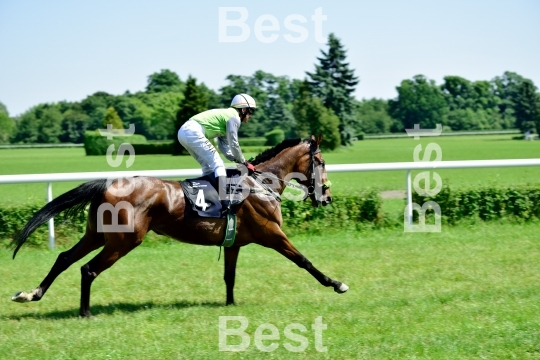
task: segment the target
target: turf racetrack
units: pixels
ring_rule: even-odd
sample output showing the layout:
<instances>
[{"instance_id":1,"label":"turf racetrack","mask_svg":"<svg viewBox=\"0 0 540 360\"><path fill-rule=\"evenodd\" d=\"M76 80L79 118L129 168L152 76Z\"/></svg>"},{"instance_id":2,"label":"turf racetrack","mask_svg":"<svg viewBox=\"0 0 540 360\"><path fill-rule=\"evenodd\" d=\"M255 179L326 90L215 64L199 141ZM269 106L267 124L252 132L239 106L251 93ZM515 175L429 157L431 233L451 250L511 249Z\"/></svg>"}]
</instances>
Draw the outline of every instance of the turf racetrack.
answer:
<instances>
[{"instance_id":1,"label":"turf racetrack","mask_svg":"<svg viewBox=\"0 0 540 360\"><path fill-rule=\"evenodd\" d=\"M425 138L421 140L405 139L368 140L355 142L353 147L332 152L322 152L327 164L336 164L413 161L413 150L418 144L422 144L424 150L427 144L435 141L442 149L442 160L468 160L536 158L540 157L540 141L524 141L512 140L510 135L498 135L494 136L462 136ZM126 156L122 165L116 169L109 166L105 156L84 156L84 149L76 148L58 149L0 149L0 175L17 174L133 170L175 169L197 168L198 164L189 156L149 155L135 155L135 161L129 169L125 168ZM464 169L438 171L445 184L460 188L477 186L540 183L540 168L523 167L517 168ZM344 173L329 174L329 178L332 182L332 191L334 195L345 194L369 187L376 187L382 190L405 190L405 171L388 171L386 172ZM7 184L0 186L0 204L26 201L30 198L46 199L46 184ZM52 192L55 197L75 187L78 183L54 183ZM246 153L246 157L257 155Z\"/></svg>"},{"instance_id":2,"label":"turf racetrack","mask_svg":"<svg viewBox=\"0 0 540 360\"><path fill-rule=\"evenodd\" d=\"M75 264L59 277L40 302L24 304L13 303L9 299L17 291L34 289L49 270L60 252L23 247L14 262L8 249L0 249L0 358L43 359L143 359L292 358L369 359L414 358L477 359L540 358L540 260L539 223L515 224L501 222L464 224L455 227L443 226L441 234L404 233L399 229L351 232L329 229L328 236L299 236L291 240L324 274L350 285L349 292L339 295L321 286L306 272L271 250L252 245L243 248L239 258L235 290L236 306L224 307L223 259L217 261L218 249L181 244L169 241L144 243L98 277L94 283L91 304L95 319L78 319L80 273L79 269L92 255ZM85 157L81 149L0 150L1 174L111 170L103 157ZM443 160L469 159L538 158L540 142L513 141L507 137L486 137L476 138L431 138L421 143L437 142L443 150ZM410 139L358 141L352 149L323 154L328 163L411 161L415 141ZM479 169L449 171L441 176L457 186L538 183L540 172L537 168ZM333 193L338 195L367 186L376 186L383 190L404 189L404 172L331 174ZM250 337L250 345L244 352L219 352L219 316L244 316L250 323L245 331ZM189 157L139 156L130 170L147 169L193 168L197 165ZM0 203L25 202L30 196L44 198L45 184L0 185ZM280 339L262 341L263 345L277 344L278 348L270 353L261 352L255 344L254 335L258 326L267 323L276 325ZM299 354L288 352L285 345L300 346L284 335L285 326L295 323L305 326L307 343L305 351ZM311 325L319 316L327 327L322 333L322 344L328 351L319 353ZM75 184L54 184L55 195L72 188ZM240 344L240 337L228 337L228 344Z\"/></svg>"},{"instance_id":3,"label":"turf racetrack","mask_svg":"<svg viewBox=\"0 0 540 360\"><path fill-rule=\"evenodd\" d=\"M23 248L14 262L6 250L0 250L0 272L2 295L0 306L0 358L71 359L177 358L194 359L237 358L314 358L353 359L428 358L477 359L537 358L540 354L540 310L540 262L539 225L490 224L467 227L443 228L442 233L424 234L380 230L357 233L331 232L327 237L297 237L292 241L320 270L350 286L349 292L339 295L321 286L306 272L271 250L253 244L241 249L236 278L236 306L224 307L225 288L222 278L223 259L217 261L218 249L175 243L139 247L97 278L93 285L92 308L95 319L78 319L79 268L89 257L75 264L59 277L40 302L22 304L9 302L9 297L16 291L34 289L49 270L59 252ZM252 343L245 351L237 353L219 352L219 316L245 316L250 323L246 330ZM279 329L281 339L262 342L267 346L274 342L280 346L270 354L262 352L255 346L253 337L257 326L269 322ZM300 345L284 336L283 329L292 322L306 326L308 343L304 353L296 354L285 350L285 344ZM311 325L319 315L328 328L322 332L323 345L328 352L318 353ZM240 337L228 337L228 344L240 344Z\"/></svg>"}]
</instances>

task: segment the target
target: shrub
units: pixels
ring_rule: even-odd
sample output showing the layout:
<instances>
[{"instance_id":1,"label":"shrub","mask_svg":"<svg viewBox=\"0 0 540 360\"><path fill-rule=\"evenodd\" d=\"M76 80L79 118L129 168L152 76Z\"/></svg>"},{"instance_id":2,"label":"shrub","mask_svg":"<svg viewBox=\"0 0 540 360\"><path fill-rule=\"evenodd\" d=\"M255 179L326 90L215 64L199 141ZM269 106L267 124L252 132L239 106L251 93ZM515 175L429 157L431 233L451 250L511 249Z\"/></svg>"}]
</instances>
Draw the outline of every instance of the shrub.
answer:
<instances>
[{"instance_id":1,"label":"shrub","mask_svg":"<svg viewBox=\"0 0 540 360\"><path fill-rule=\"evenodd\" d=\"M84 138L84 144L86 155L106 155L108 147L112 144L116 145L115 146L115 154L122 143L138 144L142 144L147 142L145 137L142 135L135 134L128 137L115 137L111 140L108 140L106 136L101 136L97 130L95 131L86 131Z\"/></svg>"},{"instance_id":2,"label":"shrub","mask_svg":"<svg viewBox=\"0 0 540 360\"><path fill-rule=\"evenodd\" d=\"M456 190L446 186L434 197L422 197L417 194L413 194L413 201L421 205L425 202L430 200L436 202L441 207L442 221L453 225L461 219L475 217L484 221L501 219L506 217L522 221L540 217L540 187L528 185L529 186L501 187L484 187L480 188Z\"/></svg>"},{"instance_id":3,"label":"shrub","mask_svg":"<svg viewBox=\"0 0 540 360\"><path fill-rule=\"evenodd\" d=\"M320 231L334 227L355 229L366 223L376 224L380 223L382 216L381 208L382 202L378 191L373 190L346 197L335 197L331 205L325 207L313 208L309 199L304 202L286 200L282 201L282 211L285 231L290 235L305 232ZM0 208L0 244L8 245L14 233L22 228L26 223L44 204L40 202L33 202L27 205L7 206ZM58 215L55 222L56 240L57 244L68 243L73 243L75 237L80 238L85 229L86 213L81 213L77 218L62 222L63 214ZM47 223L38 228L27 240L27 244L43 248L47 247L48 241Z\"/></svg>"},{"instance_id":4,"label":"shrub","mask_svg":"<svg viewBox=\"0 0 540 360\"><path fill-rule=\"evenodd\" d=\"M33 215L45 205L43 202L36 201L32 201L24 205L5 205L0 208L0 243L6 246L10 244L13 235L22 228ZM59 214L55 219L55 243L60 244L68 242L72 243L73 237L81 237L85 230L86 218L86 213L84 212L75 217L67 220L63 219L63 213ZM45 248L48 243L48 222L38 228L28 239L26 243L27 245Z\"/></svg>"},{"instance_id":5,"label":"shrub","mask_svg":"<svg viewBox=\"0 0 540 360\"><path fill-rule=\"evenodd\" d=\"M266 138L258 137L254 137L252 138L239 138L239 143L241 147L252 146L256 147L260 147L265 146L266 142Z\"/></svg>"},{"instance_id":6,"label":"shrub","mask_svg":"<svg viewBox=\"0 0 540 360\"><path fill-rule=\"evenodd\" d=\"M270 146L274 146L282 142L285 138L285 134L283 130L279 128L276 128L266 133L265 134L266 141L264 145Z\"/></svg>"},{"instance_id":7,"label":"shrub","mask_svg":"<svg viewBox=\"0 0 540 360\"><path fill-rule=\"evenodd\" d=\"M383 220L382 207L382 199L378 190L367 190L358 194L346 196L334 196L331 205L316 208L312 206L310 199L303 201L296 201L284 200L281 205L283 219L284 223L283 226L287 234L294 234L304 232L320 231L324 229L329 230L333 228L356 228L364 223L380 224Z\"/></svg>"},{"instance_id":8,"label":"shrub","mask_svg":"<svg viewBox=\"0 0 540 360\"><path fill-rule=\"evenodd\" d=\"M173 150L174 142L163 142L161 143L135 144L132 144L136 155L159 154L172 154Z\"/></svg>"}]
</instances>

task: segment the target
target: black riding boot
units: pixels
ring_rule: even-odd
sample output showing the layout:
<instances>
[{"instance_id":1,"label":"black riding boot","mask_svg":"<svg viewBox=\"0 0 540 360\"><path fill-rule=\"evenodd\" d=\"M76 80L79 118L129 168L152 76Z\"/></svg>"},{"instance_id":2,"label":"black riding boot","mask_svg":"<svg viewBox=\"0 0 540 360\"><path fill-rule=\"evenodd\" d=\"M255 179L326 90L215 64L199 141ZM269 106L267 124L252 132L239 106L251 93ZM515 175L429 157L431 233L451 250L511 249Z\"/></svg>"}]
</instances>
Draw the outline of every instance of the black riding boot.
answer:
<instances>
[{"instance_id":1,"label":"black riding boot","mask_svg":"<svg viewBox=\"0 0 540 360\"><path fill-rule=\"evenodd\" d=\"M229 196L227 193L227 177L225 176L218 176L220 177L215 177L216 184L216 188L220 197L220 199L222 207L222 213L224 214L229 212L230 207L230 203Z\"/></svg>"}]
</instances>

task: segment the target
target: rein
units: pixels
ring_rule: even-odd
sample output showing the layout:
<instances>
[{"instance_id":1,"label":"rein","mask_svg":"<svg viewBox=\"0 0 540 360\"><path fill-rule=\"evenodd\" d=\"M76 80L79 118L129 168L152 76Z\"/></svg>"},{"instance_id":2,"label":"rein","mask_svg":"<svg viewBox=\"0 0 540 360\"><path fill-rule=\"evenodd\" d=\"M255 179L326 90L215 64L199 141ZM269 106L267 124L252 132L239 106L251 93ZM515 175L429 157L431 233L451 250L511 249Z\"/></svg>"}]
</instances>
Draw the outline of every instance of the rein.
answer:
<instances>
[{"instance_id":1,"label":"rein","mask_svg":"<svg viewBox=\"0 0 540 360\"><path fill-rule=\"evenodd\" d=\"M266 176L274 180L280 181L287 186L294 188L299 189L305 192L306 196L305 195L304 200L315 193L316 182L315 177L315 155L321 152L321 151L318 147L315 151L310 143L310 160L311 174L310 185L307 187L303 185L294 183L280 178L270 173L265 173L265 177ZM321 185L323 194L331 185L331 181L327 181ZM255 171L253 178L257 180L259 183L264 184L258 179L256 175L262 175L263 173L259 171ZM322 163L323 168L325 163ZM269 174L270 176L266 175Z\"/></svg>"}]
</instances>

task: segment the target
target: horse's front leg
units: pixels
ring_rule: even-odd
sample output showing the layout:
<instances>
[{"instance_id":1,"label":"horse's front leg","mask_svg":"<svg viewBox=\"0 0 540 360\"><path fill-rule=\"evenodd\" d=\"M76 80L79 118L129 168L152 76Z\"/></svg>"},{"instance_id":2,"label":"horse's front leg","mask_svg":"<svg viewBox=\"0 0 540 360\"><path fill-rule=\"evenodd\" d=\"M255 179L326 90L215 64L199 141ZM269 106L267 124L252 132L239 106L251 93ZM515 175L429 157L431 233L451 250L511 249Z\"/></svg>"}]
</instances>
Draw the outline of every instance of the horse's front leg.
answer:
<instances>
[{"instance_id":1,"label":"horse's front leg","mask_svg":"<svg viewBox=\"0 0 540 360\"><path fill-rule=\"evenodd\" d=\"M234 295L233 291L235 282L235 277L236 265L239 253L240 247L236 246L233 247L225 248L224 253L225 253L224 270L224 280L226 284L226 305L234 305Z\"/></svg>"},{"instance_id":2,"label":"horse's front leg","mask_svg":"<svg viewBox=\"0 0 540 360\"><path fill-rule=\"evenodd\" d=\"M259 242L263 246L271 248L275 250L289 259L294 262L297 266L306 270L325 287L333 287L335 292L340 294L346 292L349 288L346 284L332 279L328 277L314 267L312 263L295 248L278 225L274 223L273 226L269 226L270 232L269 236L266 236L265 239Z\"/></svg>"}]
</instances>

